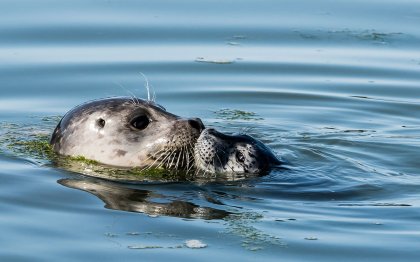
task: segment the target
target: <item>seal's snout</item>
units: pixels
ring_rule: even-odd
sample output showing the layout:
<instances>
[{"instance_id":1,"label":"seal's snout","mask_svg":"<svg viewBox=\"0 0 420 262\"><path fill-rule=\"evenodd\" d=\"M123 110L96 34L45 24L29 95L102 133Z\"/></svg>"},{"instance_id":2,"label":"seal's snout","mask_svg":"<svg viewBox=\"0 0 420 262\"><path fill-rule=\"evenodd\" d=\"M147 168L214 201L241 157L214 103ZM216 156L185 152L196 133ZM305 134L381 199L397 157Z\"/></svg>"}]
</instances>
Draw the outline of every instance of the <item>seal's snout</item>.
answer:
<instances>
[{"instance_id":1,"label":"seal's snout","mask_svg":"<svg viewBox=\"0 0 420 262\"><path fill-rule=\"evenodd\" d=\"M200 134L205 128L204 124L202 123L201 119L197 118L191 118L193 119L188 119L188 124L193 128L199 131Z\"/></svg>"}]
</instances>

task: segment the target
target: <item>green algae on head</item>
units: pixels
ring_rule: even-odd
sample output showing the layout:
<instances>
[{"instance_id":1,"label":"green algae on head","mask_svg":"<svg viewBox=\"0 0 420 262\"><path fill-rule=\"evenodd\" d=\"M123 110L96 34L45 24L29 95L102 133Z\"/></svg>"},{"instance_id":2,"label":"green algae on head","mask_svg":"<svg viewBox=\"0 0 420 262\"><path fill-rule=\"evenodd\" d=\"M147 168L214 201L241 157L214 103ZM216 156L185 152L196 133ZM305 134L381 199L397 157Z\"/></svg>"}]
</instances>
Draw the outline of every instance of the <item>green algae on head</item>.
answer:
<instances>
[{"instance_id":1,"label":"green algae on head","mask_svg":"<svg viewBox=\"0 0 420 262\"><path fill-rule=\"evenodd\" d=\"M86 158L83 156L69 156L68 159L72 161L77 161L82 162L88 164L92 164L94 165L99 163L97 161ZM50 147L52 148L51 145Z\"/></svg>"}]
</instances>

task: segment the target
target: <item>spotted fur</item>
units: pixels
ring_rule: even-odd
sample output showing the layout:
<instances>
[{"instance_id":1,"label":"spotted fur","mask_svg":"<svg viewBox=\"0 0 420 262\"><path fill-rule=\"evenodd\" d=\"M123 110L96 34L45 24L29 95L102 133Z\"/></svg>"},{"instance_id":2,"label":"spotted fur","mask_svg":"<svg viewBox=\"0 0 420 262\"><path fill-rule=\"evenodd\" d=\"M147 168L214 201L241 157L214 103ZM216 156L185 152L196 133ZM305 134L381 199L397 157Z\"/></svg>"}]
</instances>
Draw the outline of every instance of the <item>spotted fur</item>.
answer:
<instances>
[{"instance_id":1,"label":"spotted fur","mask_svg":"<svg viewBox=\"0 0 420 262\"><path fill-rule=\"evenodd\" d=\"M269 170L271 167L280 165L281 163L268 147L267 147L261 142L247 135L227 135L219 132L213 129L205 129L198 139L194 149L194 157L197 170L201 170L210 173L240 173L261 174Z\"/></svg>"}]
</instances>

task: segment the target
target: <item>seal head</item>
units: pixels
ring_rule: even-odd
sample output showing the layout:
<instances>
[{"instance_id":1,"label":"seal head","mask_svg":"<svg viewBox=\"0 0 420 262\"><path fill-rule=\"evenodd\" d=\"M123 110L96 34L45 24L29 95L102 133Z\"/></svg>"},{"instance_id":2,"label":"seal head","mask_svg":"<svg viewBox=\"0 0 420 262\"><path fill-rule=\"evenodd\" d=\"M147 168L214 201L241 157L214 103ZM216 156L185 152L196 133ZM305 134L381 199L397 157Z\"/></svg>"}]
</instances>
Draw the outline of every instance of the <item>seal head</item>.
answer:
<instances>
[{"instance_id":1,"label":"seal head","mask_svg":"<svg viewBox=\"0 0 420 262\"><path fill-rule=\"evenodd\" d=\"M268 147L261 142L248 135L227 135L219 132L214 129L205 129L201 134L197 141L194 151L194 155L196 168L207 173L238 173L263 174L271 169L272 167L279 166L281 162Z\"/></svg>"},{"instance_id":2,"label":"seal head","mask_svg":"<svg viewBox=\"0 0 420 262\"><path fill-rule=\"evenodd\" d=\"M151 101L147 101L136 98L122 97L116 97L91 101L78 106L67 113L57 126L52 136L50 143L56 153L71 156L81 156L108 165L122 167L159 167L179 169L192 166L194 161L193 154L194 145L204 127L200 119L184 119L168 112L161 106Z\"/></svg>"}]
</instances>

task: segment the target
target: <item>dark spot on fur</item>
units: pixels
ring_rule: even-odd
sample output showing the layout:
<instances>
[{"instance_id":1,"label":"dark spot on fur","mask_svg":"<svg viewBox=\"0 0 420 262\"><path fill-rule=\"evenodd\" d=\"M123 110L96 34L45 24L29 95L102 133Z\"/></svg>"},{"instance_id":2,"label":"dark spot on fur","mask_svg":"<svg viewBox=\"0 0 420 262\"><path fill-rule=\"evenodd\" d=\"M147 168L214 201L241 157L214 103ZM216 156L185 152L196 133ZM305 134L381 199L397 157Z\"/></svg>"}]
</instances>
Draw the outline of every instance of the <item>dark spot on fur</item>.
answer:
<instances>
[{"instance_id":1,"label":"dark spot on fur","mask_svg":"<svg viewBox=\"0 0 420 262\"><path fill-rule=\"evenodd\" d=\"M117 150L113 150L116 152L116 156L118 157L125 156L125 154L128 152L124 150L119 149Z\"/></svg>"},{"instance_id":2,"label":"dark spot on fur","mask_svg":"<svg viewBox=\"0 0 420 262\"><path fill-rule=\"evenodd\" d=\"M127 139L127 141L135 143L139 142L139 140L140 140L138 136L128 136Z\"/></svg>"}]
</instances>

